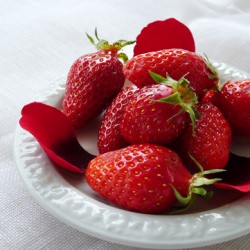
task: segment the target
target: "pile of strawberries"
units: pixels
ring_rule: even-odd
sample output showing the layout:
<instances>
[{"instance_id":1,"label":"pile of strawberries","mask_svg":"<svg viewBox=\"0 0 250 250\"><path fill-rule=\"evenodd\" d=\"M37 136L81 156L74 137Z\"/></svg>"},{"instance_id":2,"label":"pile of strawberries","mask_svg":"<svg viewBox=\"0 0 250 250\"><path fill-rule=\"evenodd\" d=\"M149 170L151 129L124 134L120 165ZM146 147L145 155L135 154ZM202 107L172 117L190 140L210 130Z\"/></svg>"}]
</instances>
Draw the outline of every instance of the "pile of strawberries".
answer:
<instances>
[{"instance_id":1,"label":"pile of strawberries","mask_svg":"<svg viewBox=\"0 0 250 250\"><path fill-rule=\"evenodd\" d=\"M105 110L98 134L98 143L99 155L89 162L86 172L86 179L91 188L102 196L126 209L146 213L159 213L171 208L177 201L187 206L193 202L197 196L209 197L210 193L205 190L204 185L210 185L220 180L216 178L211 179L204 176L223 171L228 162L232 140L232 135L250 136L250 80L228 81L220 88L218 74L216 70L207 58L195 53L194 43L192 35L186 26L174 19L168 19L152 23L145 28L137 38L133 57L129 60L120 50L133 42L120 40L111 45L106 41L99 38L96 31L95 35L97 42L88 35L91 42L98 48L97 52L85 55L77 59L72 66L68 75L65 95L62 110L72 122L75 128L83 127L91 120L97 117ZM161 42L154 42L150 40L152 30L157 31L161 34L167 27L172 33L171 28L179 34L175 38L176 42L171 41L168 46L169 36L154 39ZM130 81L129 86L124 86L125 78Z\"/></svg>"}]
</instances>

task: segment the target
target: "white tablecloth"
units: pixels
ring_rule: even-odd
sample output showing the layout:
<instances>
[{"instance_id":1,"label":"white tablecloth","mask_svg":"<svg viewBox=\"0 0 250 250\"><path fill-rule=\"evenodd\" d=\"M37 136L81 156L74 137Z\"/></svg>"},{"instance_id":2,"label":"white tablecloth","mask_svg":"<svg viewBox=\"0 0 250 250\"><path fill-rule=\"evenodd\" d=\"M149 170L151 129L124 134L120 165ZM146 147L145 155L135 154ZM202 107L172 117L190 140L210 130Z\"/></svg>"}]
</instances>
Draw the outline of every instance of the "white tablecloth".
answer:
<instances>
[{"instance_id":1,"label":"white tablecloth","mask_svg":"<svg viewBox=\"0 0 250 250\"><path fill-rule=\"evenodd\" d=\"M97 26L100 36L112 41L122 38L127 39L134 39L142 27L153 21L158 19L162 20L170 17L174 17L188 25L193 33L196 43L197 52L206 54L210 58L227 63L250 73L250 2L245 0L188 0L122 0L118 1L112 0L62 0L58 1L48 0L12 0L8 1L0 0L0 162L0 249L69 249L136 250L140 249L120 245L100 240L80 232L57 220L35 202L26 188L17 171L13 151L14 132L23 106L32 101L37 94L59 76L66 75L72 63L77 57L94 49L85 36L85 32L92 33ZM250 249L250 237L248 235L231 241L199 249L207 250L224 249Z\"/></svg>"}]
</instances>

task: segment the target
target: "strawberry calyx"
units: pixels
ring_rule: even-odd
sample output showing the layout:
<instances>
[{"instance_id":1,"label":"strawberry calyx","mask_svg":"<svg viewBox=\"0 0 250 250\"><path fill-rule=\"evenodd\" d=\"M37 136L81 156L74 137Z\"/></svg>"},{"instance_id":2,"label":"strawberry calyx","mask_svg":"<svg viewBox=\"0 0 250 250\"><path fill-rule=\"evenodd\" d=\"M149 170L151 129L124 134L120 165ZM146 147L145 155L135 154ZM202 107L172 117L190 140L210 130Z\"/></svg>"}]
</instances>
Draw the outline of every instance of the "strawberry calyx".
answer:
<instances>
[{"instance_id":1,"label":"strawberry calyx","mask_svg":"<svg viewBox=\"0 0 250 250\"><path fill-rule=\"evenodd\" d=\"M134 41L123 40L123 39L117 41L112 44L110 44L107 40L101 39L99 37L97 31L97 27L95 30L95 37L97 41L87 33L86 34L90 42L99 50L110 51L115 54L116 54L118 58L122 60L124 63L128 60L128 56L124 53L123 52L119 53L117 52L119 51L123 48L128 45L134 44L136 42Z\"/></svg>"},{"instance_id":2,"label":"strawberry calyx","mask_svg":"<svg viewBox=\"0 0 250 250\"><path fill-rule=\"evenodd\" d=\"M212 169L204 171L203 168L200 163L196 161L196 159L189 154L190 157L200 169L200 172L194 174L190 181L190 184L188 192L186 197L183 197L173 185L171 185L172 188L177 199L179 203L185 206L181 211L187 210L190 206L194 204L198 196L208 199L212 197L213 195L213 191L208 191L202 186L208 186L213 184L222 180L221 178L216 178L210 179L205 177L205 175L208 175L223 172L227 170L223 169Z\"/></svg>"},{"instance_id":3,"label":"strawberry calyx","mask_svg":"<svg viewBox=\"0 0 250 250\"><path fill-rule=\"evenodd\" d=\"M209 59L206 54L204 54L203 59L208 68L209 68L211 72L212 73L208 75L208 78L211 79L218 79L219 81L219 75L217 70L214 66Z\"/></svg>"},{"instance_id":4,"label":"strawberry calyx","mask_svg":"<svg viewBox=\"0 0 250 250\"><path fill-rule=\"evenodd\" d=\"M170 95L166 97L155 101L159 102L163 102L175 105L180 105L181 109L180 110L175 116L176 116L183 112L187 112L189 115L191 120L193 131L196 123L196 119L199 119L200 115L195 106L198 102L198 100L197 96L193 90L189 87L189 82L185 77L185 75L183 76L177 81L172 78L167 74L169 73L166 74L166 78L160 75L153 72L149 71L149 73L151 76L157 83L162 84L169 86L173 88L173 94Z\"/></svg>"}]
</instances>

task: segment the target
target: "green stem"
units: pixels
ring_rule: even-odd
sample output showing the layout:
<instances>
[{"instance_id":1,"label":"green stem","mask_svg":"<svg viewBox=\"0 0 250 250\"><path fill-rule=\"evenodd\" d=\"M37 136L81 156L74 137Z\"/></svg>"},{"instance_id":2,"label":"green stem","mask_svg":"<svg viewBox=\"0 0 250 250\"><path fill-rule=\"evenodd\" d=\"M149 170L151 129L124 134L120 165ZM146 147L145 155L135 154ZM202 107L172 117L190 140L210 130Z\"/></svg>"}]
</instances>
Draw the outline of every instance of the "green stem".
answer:
<instances>
[{"instance_id":1,"label":"green stem","mask_svg":"<svg viewBox=\"0 0 250 250\"><path fill-rule=\"evenodd\" d=\"M185 197L184 198L172 184L171 186L174 192L175 196L179 203L184 204L182 205L190 207L190 204L194 204L194 200L196 200L196 197L199 196L207 199L212 197L213 196L213 192L212 191L208 191L202 186L207 186L211 185L216 182L221 181L221 180L222 179L218 178L209 179L203 176L208 175L225 171L225 169L213 169L205 171L203 171L203 167L190 155L191 159L195 162L200 169L201 171L193 175L192 179L190 180L190 184L187 196Z\"/></svg>"},{"instance_id":2,"label":"green stem","mask_svg":"<svg viewBox=\"0 0 250 250\"><path fill-rule=\"evenodd\" d=\"M149 71L150 76L154 79L157 83L169 86L173 89L173 94L170 95L161 99L154 101L168 103L174 105L179 105L181 108L180 113L179 111L177 115L178 115L183 112L187 112L188 113L191 120L193 132L196 124L196 119L199 119L200 117L199 113L195 106L198 102L198 99L196 95L193 91L189 86L189 81L185 78L186 74L177 81L172 78L167 74L166 73L166 78L160 75L153 72Z\"/></svg>"}]
</instances>

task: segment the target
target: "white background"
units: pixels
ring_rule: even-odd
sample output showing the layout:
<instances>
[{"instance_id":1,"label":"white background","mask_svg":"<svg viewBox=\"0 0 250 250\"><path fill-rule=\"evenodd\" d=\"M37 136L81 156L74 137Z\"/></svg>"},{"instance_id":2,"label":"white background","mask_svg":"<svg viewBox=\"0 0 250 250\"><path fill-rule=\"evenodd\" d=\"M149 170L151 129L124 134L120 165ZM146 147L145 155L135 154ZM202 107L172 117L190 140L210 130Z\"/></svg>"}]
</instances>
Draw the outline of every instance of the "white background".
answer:
<instances>
[{"instance_id":1,"label":"white background","mask_svg":"<svg viewBox=\"0 0 250 250\"><path fill-rule=\"evenodd\" d=\"M196 43L197 52L206 54L209 58L224 62L246 71L250 73L250 2L245 0L202 0L198 1L190 0L119 0L81 0L42 0L0 0L0 249L80 249L135 250L139 249L106 242L84 234L62 223L50 215L34 201L21 180L17 171L13 151L14 132L23 106L32 101L35 96L55 79L67 73L71 65L76 58L85 53L94 51L93 47L86 38L85 32L92 33L97 26L101 37L114 41L122 38L133 40L143 27L153 21L174 17L187 25L193 33ZM222 249L250 249L250 239L249 235L233 241L202 248L203 250Z\"/></svg>"}]
</instances>

